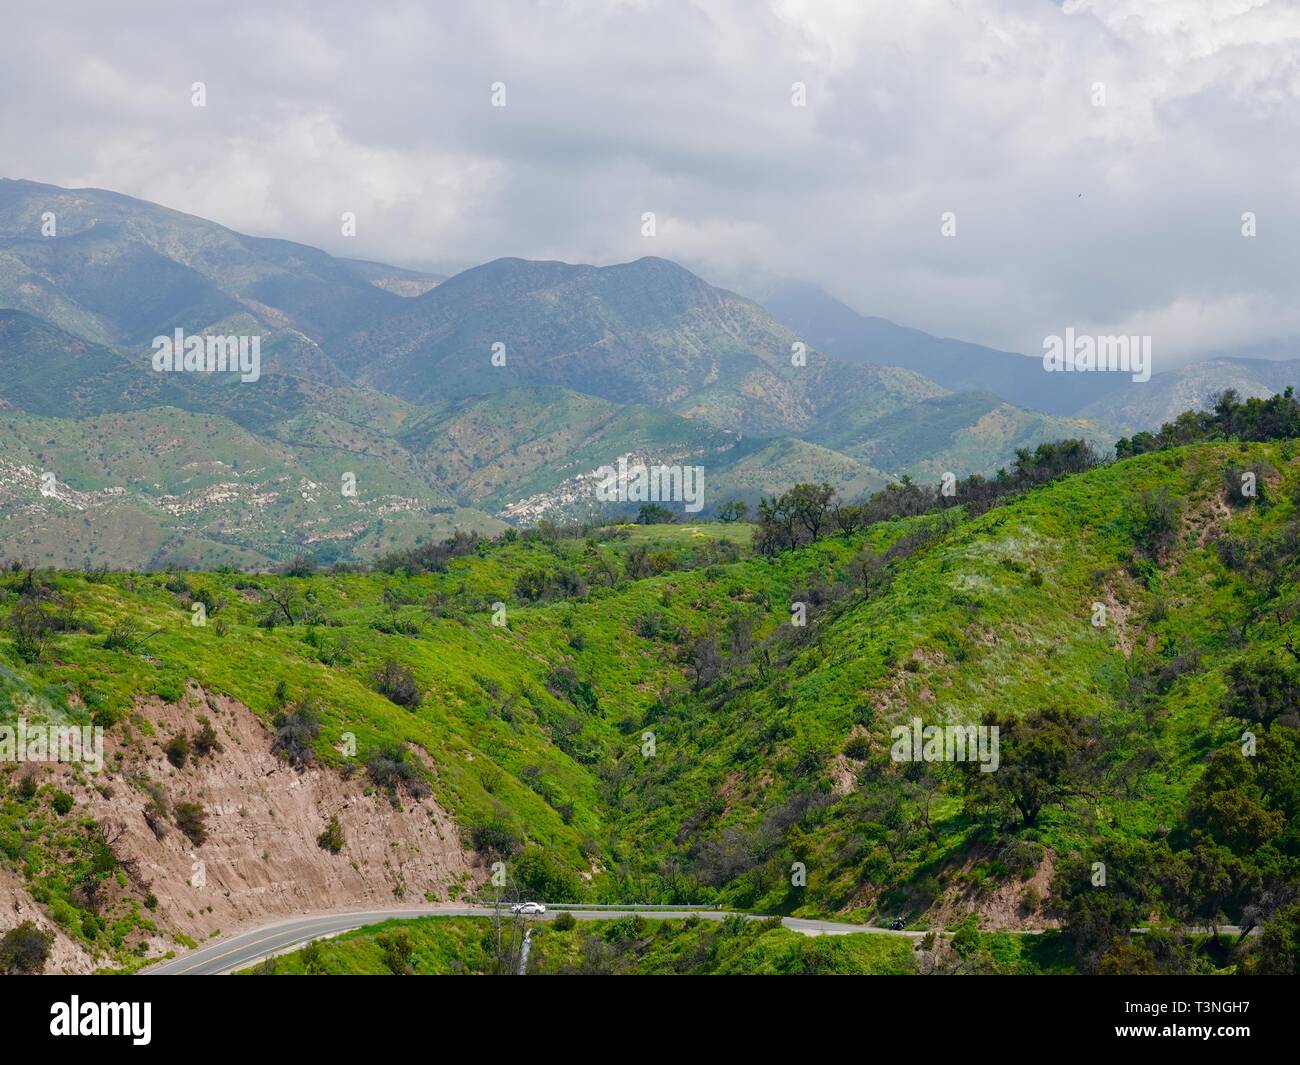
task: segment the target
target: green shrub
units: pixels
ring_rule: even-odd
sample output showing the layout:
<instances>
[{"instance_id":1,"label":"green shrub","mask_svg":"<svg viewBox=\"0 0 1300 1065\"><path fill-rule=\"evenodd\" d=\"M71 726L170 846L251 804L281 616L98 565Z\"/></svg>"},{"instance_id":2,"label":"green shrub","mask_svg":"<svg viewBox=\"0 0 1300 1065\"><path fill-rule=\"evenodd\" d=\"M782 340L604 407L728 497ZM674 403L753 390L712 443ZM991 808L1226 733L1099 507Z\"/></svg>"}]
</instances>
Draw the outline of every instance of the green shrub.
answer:
<instances>
[{"instance_id":1,"label":"green shrub","mask_svg":"<svg viewBox=\"0 0 1300 1065\"><path fill-rule=\"evenodd\" d=\"M530 896L548 901L567 902L577 901L581 894L576 875L562 866L549 854L540 847L530 847L515 860L513 868L514 877L524 892Z\"/></svg>"},{"instance_id":2,"label":"green shrub","mask_svg":"<svg viewBox=\"0 0 1300 1065\"><path fill-rule=\"evenodd\" d=\"M32 921L28 920L7 931L0 939L0 973L7 975L36 975L43 972L54 938L53 932L40 930Z\"/></svg>"},{"instance_id":3,"label":"green shrub","mask_svg":"<svg viewBox=\"0 0 1300 1065\"><path fill-rule=\"evenodd\" d=\"M863 735L855 735L844 745L843 752L845 756L856 761L864 761L869 757L871 749L870 743L867 737Z\"/></svg>"},{"instance_id":4,"label":"green shrub","mask_svg":"<svg viewBox=\"0 0 1300 1065\"><path fill-rule=\"evenodd\" d=\"M398 929L378 935L376 941L383 953L383 963L393 975L408 975L412 973L412 962L413 950L409 935L404 929Z\"/></svg>"},{"instance_id":5,"label":"green shrub","mask_svg":"<svg viewBox=\"0 0 1300 1065\"><path fill-rule=\"evenodd\" d=\"M179 769L184 767L190 755L191 745L188 735L182 732L174 736L166 746L165 751L167 759L173 766Z\"/></svg>"},{"instance_id":6,"label":"green shrub","mask_svg":"<svg viewBox=\"0 0 1300 1065\"><path fill-rule=\"evenodd\" d=\"M200 728L194 737L192 745L194 752L197 756L206 756L214 751L220 752L222 748L218 741L216 732L208 717L200 715L197 719L200 724Z\"/></svg>"},{"instance_id":7,"label":"green shrub","mask_svg":"<svg viewBox=\"0 0 1300 1065\"><path fill-rule=\"evenodd\" d=\"M975 917L971 915L964 919L959 926L952 940L953 949L963 958L967 958L974 954L979 948L979 936Z\"/></svg>"},{"instance_id":8,"label":"green shrub","mask_svg":"<svg viewBox=\"0 0 1300 1065\"><path fill-rule=\"evenodd\" d=\"M409 667L390 659L374 674L375 689L395 704L410 708L420 705L421 697L413 673Z\"/></svg>"},{"instance_id":9,"label":"green shrub","mask_svg":"<svg viewBox=\"0 0 1300 1065\"><path fill-rule=\"evenodd\" d=\"M472 845L476 851L501 855L510 855L516 852L522 844L521 837L507 819L504 813L498 813L472 824L470 832Z\"/></svg>"},{"instance_id":10,"label":"green shrub","mask_svg":"<svg viewBox=\"0 0 1300 1065\"><path fill-rule=\"evenodd\" d=\"M333 854L338 854L344 845L345 840L341 824L336 814L330 820L325 830L318 836L317 841L319 846Z\"/></svg>"},{"instance_id":11,"label":"green shrub","mask_svg":"<svg viewBox=\"0 0 1300 1065\"><path fill-rule=\"evenodd\" d=\"M376 787L385 790L395 802L399 789L403 790L413 799L421 799L428 795L431 789L420 770L409 758L406 749L395 744L391 744L371 753L366 761L366 769Z\"/></svg>"},{"instance_id":12,"label":"green shrub","mask_svg":"<svg viewBox=\"0 0 1300 1065\"><path fill-rule=\"evenodd\" d=\"M314 940L301 949L300 955L306 975L324 975L325 971L323 951L320 941Z\"/></svg>"},{"instance_id":13,"label":"green shrub","mask_svg":"<svg viewBox=\"0 0 1300 1065\"><path fill-rule=\"evenodd\" d=\"M197 847L201 845L207 840L207 834L205 822L206 814L201 804L189 802L175 804L174 813L177 826Z\"/></svg>"},{"instance_id":14,"label":"green shrub","mask_svg":"<svg viewBox=\"0 0 1300 1065\"><path fill-rule=\"evenodd\" d=\"M276 731L272 744L272 752L285 759L297 769L303 769L314 761L313 743L322 728L314 702L305 698L297 703L292 711L276 715L273 721Z\"/></svg>"}]
</instances>

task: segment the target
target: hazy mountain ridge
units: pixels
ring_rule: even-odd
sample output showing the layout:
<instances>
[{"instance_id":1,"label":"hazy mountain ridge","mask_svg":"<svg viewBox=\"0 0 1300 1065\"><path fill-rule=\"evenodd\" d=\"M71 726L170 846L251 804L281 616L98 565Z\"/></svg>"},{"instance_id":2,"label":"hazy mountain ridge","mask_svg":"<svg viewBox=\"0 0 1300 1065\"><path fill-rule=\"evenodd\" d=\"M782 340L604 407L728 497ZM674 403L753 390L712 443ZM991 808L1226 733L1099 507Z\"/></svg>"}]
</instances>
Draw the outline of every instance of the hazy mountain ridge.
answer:
<instances>
[{"instance_id":1,"label":"hazy mountain ridge","mask_svg":"<svg viewBox=\"0 0 1300 1065\"><path fill-rule=\"evenodd\" d=\"M1218 395L1229 389L1235 390L1241 398L1264 398L1300 384L1300 359L1272 360L1241 358L1218 358L1195 363L1156 375L1143 388L1124 391L1080 409L1079 416L1105 418L1130 430L1155 429L1184 411L1209 409Z\"/></svg>"},{"instance_id":2,"label":"hazy mountain ridge","mask_svg":"<svg viewBox=\"0 0 1300 1065\"><path fill-rule=\"evenodd\" d=\"M358 474L361 499L409 478L410 516L441 530L448 511L484 530L498 527L490 515L589 516L599 508L574 491L592 471L624 454L706 467L708 506L785 490L798 481L831 481L850 493L874 491L895 476L992 471L1012 458L1015 448L1068 434L1108 443L1102 430L1017 409L994 398L955 395L915 369L858 364L830 357L750 300L711 285L675 263L654 256L606 267L502 258L448 278L359 259L341 259L293 242L246 236L206 220L109 192L3 180L0 193L0 409L42 415L52 441L81 439L82 429L62 422L123 413L135 427L166 423L179 410L223 419L208 446L219 459L234 424L305 480L336 486L344 473ZM254 385L201 373L157 374L149 364L151 338L177 329L263 336L261 377ZM212 508L197 508L188 527L203 564L227 561L228 549L260 566L319 539L316 516L295 515L264 537L231 525ZM101 479L77 484L80 466L58 472L72 489L89 491L102 480L125 488L134 527L156 506L130 486L144 438L113 420L95 424L118 435ZM355 522L325 527L334 554L358 557L378 544L408 544L419 531L354 507ZM116 563L147 566L159 556L147 536L122 538ZM50 499L35 495L21 504L42 521L61 527ZM160 491L189 492L184 477L167 475ZM54 214L56 236L41 235L46 212ZM81 557L78 537L60 558Z\"/></svg>"},{"instance_id":3,"label":"hazy mountain ridge","mask_svg":"<svg viewBox=\"0 0 1300 1065\"><path fill-rule=\"evenodd\" d=\"M1059 417L1069 417L1094 422L1099 439L1140 430L1154 430L1186 409L1208 409L1215 396L1230 388L1242 395L1262 398L1300 383L1300 359L1251 357L1260 348L1272 354L1285 354L1289 346L1265 345L1245 349L1240 355L1225 353L1164 371L1157 370L1148 382L1134 382L1129 375L1114 373L1044 373L1039 356L1010 353L954 339L936 337L881 318L861 315L814 284L783 283L768 286L761 297L764 307L808 342L839 358L857 362L914 368L950 390L993 393L1007 403Z\"/></svg>"},{"instance_id":4,"label":"hazy mountain ridge","mask_svg":"<svg viewBox=\"0 0 1300 1065\"><path fill-rule=\"evenodd\" d=\"M848 397L883 408L940 393L941 389L911 373L846 365L809 350L806 367L791 365L797 338L754 303L708 284L678 265L648 256L630 263L604 267L500 259L466 271L411 302L397 313L351 337L337 358L365 384L423 401L535 384L555 385L617 401L662 407L735 431L768 435L802 430ZM493 364L494 345L504 345L504 364Z\"/></svg>"},{"instance_id":5,"label":"hazy mountain ridge","mask_svg":"<svg viewBox=\"0 0 1300 1065\"><path fill-rule=\"evenodd\" d=\"M352 266L316 248L280 239L247 236L210 221L115 193L96 189L69 190L33 182L0 179L0 234L8 251L70 272L62 276L75 294L85 290L111 292L113 283L130 274L115 268L120 255L137 256L158 275L149 279L168 283L153 303L155 327L140 327L129 335L143 342L179 323L166 320L185 311L176 304L184 299L212 301L212 309L190 317L185 324L197 332L207 324L201 315L260 304L276 313L262 315L270 328L297 328L314 341L349 330L356 322L401 304L402 298L368 283ZM104 247L117 255L94 263L95 271L81 277L76 256L66 256L59 250L69 238ZM42 214L54 213L57 237L42 237ZM130 306L124 298L110 302L105 311L116 318Z\"/></svg>"},{"instance_id":6,"label":"hazy mountain ridge","mask_svg":"<svg viewBox=\"0 0 1300 1065\"><path fill-rule=\"evenodd\" d=\"M1081 405L1123 387L1116 375L1044 375L1039 359L950 338L937 337L881 318L861 315L814 284L784 283L767 288L762 305L809 343L839 358L859 363L897 366L917 370L951 391L989 391L1007 402L1061 416L1075 413Z\"/></svg>"}]
</instances>

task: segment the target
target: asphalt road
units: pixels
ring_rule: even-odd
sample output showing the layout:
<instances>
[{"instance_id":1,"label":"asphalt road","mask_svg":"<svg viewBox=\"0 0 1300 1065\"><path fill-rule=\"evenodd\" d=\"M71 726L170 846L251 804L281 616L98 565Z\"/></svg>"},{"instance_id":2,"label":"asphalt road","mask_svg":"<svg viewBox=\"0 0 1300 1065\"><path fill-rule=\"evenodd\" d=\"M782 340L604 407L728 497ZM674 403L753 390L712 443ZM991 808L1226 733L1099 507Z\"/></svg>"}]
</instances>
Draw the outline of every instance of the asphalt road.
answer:
<instances>
[{"instance_id":1,"label":"asphalt road","mask_svg":"<svg viewBox=\"0 0 1300 1065\"><path fill-rule=\"evenodd\" d=\"M491 907L445 906L412 908L319 915L307 915L206 944L178 958L163 962L141 971L141 975L211 975L227 973L248 967L269 956L287 951L308 941L391 919L408 919L425 916L491 916ZM566 911L550 910L543 916L529 919L552 920L558 912L571 912L577 920L617 919L637 913L648 919L679 919L693 914L703 919L721 920L731 915L726 911L587 910L576 909ZM921 932L901 932L852 924L787 917L783 919L784 926L807 935L840 934L868 932L890 935L921 936Z\"/></svg>"},{"instance_id":2,"label":"asphalt road","mask_svg":"<svg viewBox=\"0 0 1300 1065\"><path fill-rule=\"evenodd\" d=\"M425 907L302 916L206 944L178 958L162 962L140 971L140 975L219 975L250 967L266 957L289 951L309 941L392 919L409 919L426 916L491 916L492 907L439 905ZM571 912L577 920L615 919L638 914L647 919L678 919L693 915L708 920L722 920L733 915L729 912L714 910L549 910L545 915L530 917L529 920L551 920L560 912ZM785 927L808 936L865 933L917 938L926 934L920 931L903 931L838 922L787 917L781 920ZM1231 925L1218 928L1221 934L1238 936L1240 929ZM1012 930L1017 934L1041 934L1042 929ZM746 919L763 920L763 916L746 914Z\"/></svg>"}]
</instances>

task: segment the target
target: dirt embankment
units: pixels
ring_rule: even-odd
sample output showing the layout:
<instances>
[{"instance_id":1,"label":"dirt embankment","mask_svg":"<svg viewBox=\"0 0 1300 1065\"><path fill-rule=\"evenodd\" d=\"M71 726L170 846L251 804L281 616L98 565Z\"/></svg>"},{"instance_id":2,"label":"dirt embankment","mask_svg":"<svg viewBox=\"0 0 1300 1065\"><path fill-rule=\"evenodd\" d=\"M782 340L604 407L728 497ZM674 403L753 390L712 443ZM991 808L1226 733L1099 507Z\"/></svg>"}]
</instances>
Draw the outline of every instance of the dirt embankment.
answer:
<instances>
[{"instance_id":1,"label":"dirt embankment","mask_svg":"<svg viewBox=\"0 0 1300 1065\"><path fill-rule=\"evenodd\" d=\"M985 930L1006 930L1055 927L1060 923L1045 912L1051 900L1051 888L1056 862L1055 852L1048 847L1039 859L1032 873L1027 879L1008 878L989 892L969 883L947 893L929 913L932 927L951 927L967 915L976 914L980 919L980 927ZM960 871L968 874L985 853L981 851L968 857Z\"/></svg>"},{"instance_id":2,"label":"dirt embankment","mask_svg":"<svg viewBox=\"0 0 1300 1065\"><path fill-rule=\"evenodd\" d=\"M151 701L138 708L157 733L124 744L121 736L106 737L106 769L95 779L75 790L79 806L99 821L119 860L130 867L133 880L157 898L157 924L200 940L307 911L345 910L449 899L453 890L483 881L487 871L475 865L450 817L430 797L417 802L403 795L395 805L386 793L374 791L361 767L347 780L337 770L315 766L299 772L271 753L272 733L243 703L191 686L179 704ZM202 714L213 724L221 750L190 759L179 769L168 762L164 747L179 732L195 735ZM182 802L202 805L207 839L197 846L176 826L175 809ZM151 799L140 780L156 782L165 797L168 817L145 819ZM336 855L317 843L334 815L340 822L344 843ZM176 948L168 939L150 945L159 952Z\"/></svg>"},{"instance_id":3,"label":"dirt embankment","mask_svg":"<svg viewBox=\"0 0 1300 1065\"><path fill-rule=\"evenodd\" d=\"M0 931L7 931L29 920L40 929L54 934L45 968L46 973L71 975L92 973L97 966L88 952L66 934L36 903L20 879L8 870L0 867Z\"/></svg>"}]
</instances>

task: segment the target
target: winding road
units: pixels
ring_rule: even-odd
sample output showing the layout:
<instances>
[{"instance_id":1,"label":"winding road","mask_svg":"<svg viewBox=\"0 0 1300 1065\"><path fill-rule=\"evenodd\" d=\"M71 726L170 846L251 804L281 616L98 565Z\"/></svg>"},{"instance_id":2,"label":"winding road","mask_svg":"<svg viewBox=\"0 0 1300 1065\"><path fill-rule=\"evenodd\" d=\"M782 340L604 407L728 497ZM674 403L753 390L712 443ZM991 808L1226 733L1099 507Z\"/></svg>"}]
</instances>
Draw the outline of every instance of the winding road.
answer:
<instances>
[{"instance_id":1,"label":"winding road","mask_svg":"<svg viewBox=\"0 0 1300 1065\"><path fill-rule=\"evenodd\" d=\"M325 914L307 914L205 944L179 958L163 961L140 971L138 975L221 975L250 967L265 958L291 950L311 941L391 919L411 919L429 916L492 916L492 906L443 905ZM733 912L707 909L551 909L544 915L528 919L551 920L560 912L570 912L578 920L618 919L636 914L648 919L678 919L689 916L718 921L734 916ZM926 934L922 931L890 929L831 921L786 917L780 919L785 927L808 936L866 933L920 938ZM1221 935L1240 936L1239 926L1224 925L1217 929ZM1045 929L1008 929L1011 934L1041 934ZM764 915L740 914L747 920L767 920ZM1185 931L1202 933L1205 929L1187 927ZM1135 933L1146 933L1146 928L1134 928Z\"/></svg>"},{"instance_id":2,"label":"winding road","mask_svg":"<svg viewBox=\"0 0 1300 1065\"><path fill-rule=\"evenodd\" d=\"M284 952L312 940L392 919L409 919L427 916L491 916L492 907L443 905L425 907L300 916L203 945L179 958L164 961L141 971L139 975L219 975L246 968L269 956ZM558 912L570 912L578 920L616 919L637 914L648 919L678 919L692 915L709 920L724 920L731 912L714 910L612 910L552 910L537 919L552 920ZM806 935L873 933L918 937L925 933L893 930L836 922L785 917L781 920L784 926ZM747 919L762 920L762 916L744 915Z\"/></svg>"}]
</instances>

